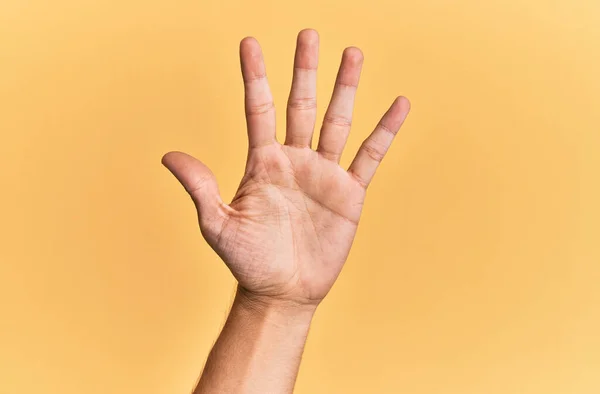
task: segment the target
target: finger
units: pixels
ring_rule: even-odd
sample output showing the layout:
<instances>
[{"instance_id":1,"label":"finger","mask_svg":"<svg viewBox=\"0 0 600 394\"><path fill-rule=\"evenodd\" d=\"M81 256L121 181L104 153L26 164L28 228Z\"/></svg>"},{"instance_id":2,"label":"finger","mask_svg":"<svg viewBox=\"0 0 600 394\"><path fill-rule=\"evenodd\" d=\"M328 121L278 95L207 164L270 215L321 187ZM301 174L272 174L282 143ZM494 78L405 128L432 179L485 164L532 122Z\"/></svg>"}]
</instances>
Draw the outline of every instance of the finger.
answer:
<instances>
[{"instance_id":1,"label":"finger","mask_svg":"<svg viewBox=\"0 0 600 394\"><path fill-rule=\"evenodd\" d=\"M247 37L240 42L240 53L241 67L245 90L245 107L248 132L249 144L251 148L263 146L275 142L275 110L272 95L268 83L266 75L266 70L262 53L259 43L253 37Z\"/></svg>"},{"instance_id":2,"label":"finger","mask_svg":"<svg viewBox=\"0 0 600 394\"><path fill-rule=\"evenodd\" d=\"M374 175L379 164L382 160L410 110L410 102L404 97L398 97L382 118L376 128L366 140L362 144L348 171L363 187L367 187Z\"/></svg>"},{"instance_id":3,"label":"finger","mask_svg":"<svg viewBox=\"0 0 600 394\"><path fill-rule=\"evenodd\" d=\"M350 131L352 119L355 97L363 62L363 55L359 48L351 47L344 51L331 100L325 115L323 125L321 129L317 151L327 158L333 161L339 162L343 150Z\"/></svg>"},{"instance_id":4,"label":"finger","mask_svg":"<svg viewBox=\"0 0 600 394\"><path fill-rule=\"evenodd\" d=\"M227 214L223 207L223 202L220 196L216 179L210 169L198 160L191 156L181 152L169 152L163 156L162 162L179 181L189 194L194 202L198 212L200 226L203 232L207 230L214 234L220 230Z\"/></svg>"},{"instance_id":5,"label":"finger","mask_svg":"<svg viewBox=\"0 0 600 394\"><path fill-rule=\"evenodd\" d=\"M316 99L318 55L319 45L319 37L317 32L311 29L307 29L302 31L298 34L294 64L294 68L292 84L287 106L287 130L285 144L300 147L311 147L313 132L316 120L316 115L317 103Z\"/></svg>"}]
</instances>

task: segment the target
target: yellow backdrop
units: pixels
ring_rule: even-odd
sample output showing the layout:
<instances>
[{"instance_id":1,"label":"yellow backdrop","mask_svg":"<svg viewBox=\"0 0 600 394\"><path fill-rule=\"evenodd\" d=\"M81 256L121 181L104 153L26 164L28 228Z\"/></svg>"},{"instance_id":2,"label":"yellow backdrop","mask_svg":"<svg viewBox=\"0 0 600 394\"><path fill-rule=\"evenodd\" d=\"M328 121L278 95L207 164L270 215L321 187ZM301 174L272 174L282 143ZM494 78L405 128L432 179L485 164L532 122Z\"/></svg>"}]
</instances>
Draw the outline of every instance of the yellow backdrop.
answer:
<instances>
[{"instance_id":1,"label":"yellow backdrop","mask_svg":"<svg viewBox=\"0 0 600 394\"><path fill-rule=\"evenodd\" d=\"M245 35L254 35L262 44L282 127L297 31L310 26L322 35L318 111L324 113L343 47L353 45L361 47L366 56L353 129L343 162L347 164L361 142L396 94L409 96L413 110L372 185L355 245L342 275L315 318L297 385L297 393L588 394L600 392L600 192L599 183L600 115L600 3L590 0L433 0L175 1L1 0L0 11L0 394L189 393L225 318L234 286L226 268L200 237L191 200L160 163L162 153L176 148L198 156L216 172L223 196L233 196L243 170L246 148L238 44Z\"/></svg>"}]
</instances>

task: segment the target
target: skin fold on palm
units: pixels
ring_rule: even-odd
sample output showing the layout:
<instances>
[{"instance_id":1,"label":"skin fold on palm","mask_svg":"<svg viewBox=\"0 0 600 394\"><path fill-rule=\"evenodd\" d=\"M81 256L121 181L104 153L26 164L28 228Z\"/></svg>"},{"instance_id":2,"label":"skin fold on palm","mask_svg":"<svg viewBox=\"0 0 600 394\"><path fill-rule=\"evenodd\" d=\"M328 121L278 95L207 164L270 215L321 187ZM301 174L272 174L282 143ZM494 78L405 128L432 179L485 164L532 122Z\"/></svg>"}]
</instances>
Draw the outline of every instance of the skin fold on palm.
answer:
<instances>
[{"instance_id":1,"label":"skin fold on palm","mask_svg":"<svg viewBox=\"0 0 600 394\"><path fill-rule=\"evenodd\" d=\"M227 204L221 199L215 177L203 163L182 152L170 152L163 157L163 163L183 185L191 196L197 208L201 232L206 240L227 265L244 292L267 300L293 302L299 304L317 305L329 291L346 261L358 224L368 185L409 111L409 101L403 97L398 97L362 145L348 170L343 169L338 163L349 135L355 96L364 57L359 49L351 47L344 50L332 97L324 118L316 151L311 148L316 118L316 79L319 38L315 30L306 29L298 34L291 92L288 100L286 138L283 145L275 139L275 110L267 79L262 53L258 42L252 38L245 38L240 45L241 66L245 89L245 106L249 144L245 174L231 203Z\"/></svg>"}]
</instances>

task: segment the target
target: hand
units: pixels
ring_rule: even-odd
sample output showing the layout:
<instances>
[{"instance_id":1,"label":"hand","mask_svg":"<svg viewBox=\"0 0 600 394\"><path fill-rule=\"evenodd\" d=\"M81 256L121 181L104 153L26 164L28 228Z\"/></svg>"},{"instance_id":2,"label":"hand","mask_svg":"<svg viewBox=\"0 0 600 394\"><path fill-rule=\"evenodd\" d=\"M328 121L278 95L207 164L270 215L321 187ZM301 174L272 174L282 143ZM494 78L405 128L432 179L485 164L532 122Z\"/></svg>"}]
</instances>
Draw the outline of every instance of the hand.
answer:
<instances>
[{"instance_id":1,"label":"hand","mask_svg":"<svg viewBox=\"0 0 600 394\"><path fill-rule=\"evenodd\" d=\"M359 49L351 47L344 51L333 94L323 122L317 149L311 150L313 131L316 119L316 78L318 58L318 33L313 30L303 30L298 34L292 85L287 108L287 134L283 145L275 140L275 111L260 47L254 38L245 38L240 45L241 66L245 89L245 105L249 144L246 169L237 192L229 206L221 199L215 177L205 165L189 155L179 152L170 152L163 157L163 164L175 175L191 196L197 208L201 232L206 240L224 261L238 281L240 289L246 294L266 301L295 303L303 305L317 305L327 294L340 272L348 255L358 224L367 188L376 170L409 111L409 101L402 97L396 98L373 132L364 142L347 171L338 164L350 130L354 100L364 56Z\"/></svg>"}]
</instances>

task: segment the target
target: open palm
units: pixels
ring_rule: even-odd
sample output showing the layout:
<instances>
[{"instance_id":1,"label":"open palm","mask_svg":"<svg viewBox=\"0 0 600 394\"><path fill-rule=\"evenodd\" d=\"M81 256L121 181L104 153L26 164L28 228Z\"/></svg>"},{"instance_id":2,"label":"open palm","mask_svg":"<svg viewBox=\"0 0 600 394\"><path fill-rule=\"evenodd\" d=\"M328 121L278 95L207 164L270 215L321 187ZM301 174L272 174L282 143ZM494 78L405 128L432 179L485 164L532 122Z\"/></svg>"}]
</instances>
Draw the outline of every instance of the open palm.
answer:
<instances>
[{"instance_id":1,"label":"open palm","mask_svg":"<svg viewBox=\"0 0 600 394\"><path fill-rule=\"evenodd\" d=\"M231 204L225 204L220 197L215 177L205 165L189 155L179 152L170 152L163 157L163 162L189 192L197 207L201 231L206 240L225 262L243 289L253 294L276 299L315 304L324 298L339 274L348 255L358 224L367 187L409 110L408 100L399 96L363 144L347 172L338 164L349 133L355 96L363 60L361 50L351 47L344 51L333 94L323 122L317 150L311 150L313 131L316 119L316 72L318 60L318 34L313 30L303 30L298 35L291 92L288 100L286 140L282 146L275 138L275 111L260 47L254 38L245 38L240 45L241 66L245 87L245 103L249 143L249 150L245 174Z\"/></svg>"}]
</instances>

